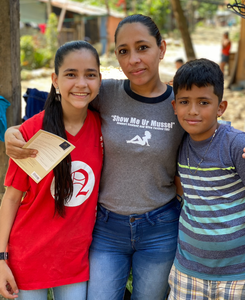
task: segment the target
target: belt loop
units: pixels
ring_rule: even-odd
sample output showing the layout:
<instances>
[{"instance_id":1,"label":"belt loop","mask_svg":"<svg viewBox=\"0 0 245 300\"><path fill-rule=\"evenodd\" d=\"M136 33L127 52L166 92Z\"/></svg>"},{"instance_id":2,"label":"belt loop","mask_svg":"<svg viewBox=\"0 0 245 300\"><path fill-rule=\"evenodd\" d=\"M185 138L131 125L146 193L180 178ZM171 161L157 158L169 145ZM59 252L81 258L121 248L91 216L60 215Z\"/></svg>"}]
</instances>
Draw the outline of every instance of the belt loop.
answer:
<instances>
[{"instance_id":1,"label":"belt loop","mask_svg":"<svg viewBox=\"0 0 245 300\"><path fill-rule=\"evenodd\" d=\"M146 219L150 224L154 226L156 224L150 219L149 214L149 212L147 212L146 214L145 212Z\"/></svg>"}]
</instances>

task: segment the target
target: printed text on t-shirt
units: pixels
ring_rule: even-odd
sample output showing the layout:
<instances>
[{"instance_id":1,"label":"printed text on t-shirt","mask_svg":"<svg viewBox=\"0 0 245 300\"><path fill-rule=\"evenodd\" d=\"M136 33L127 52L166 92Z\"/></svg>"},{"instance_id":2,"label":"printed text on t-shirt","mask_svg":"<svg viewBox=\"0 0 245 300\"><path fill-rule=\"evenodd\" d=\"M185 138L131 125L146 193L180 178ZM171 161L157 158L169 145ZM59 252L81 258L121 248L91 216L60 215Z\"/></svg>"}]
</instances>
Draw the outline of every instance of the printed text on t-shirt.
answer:
<instances>
[{"instance_id":1,"label":"printed text on t-shirt","mask_svg":"<svg viewBox=\"0 0 245 300\"><path fill-rule=\"evenodd\" d=\"M124 117L117 115L111 115L113 122L115 122L119 125L123 125L148 129L162 130L169 131L175 124L175 122L165 122L154 120L140 119L132 117Z\"/></svg>"}]
</instances>

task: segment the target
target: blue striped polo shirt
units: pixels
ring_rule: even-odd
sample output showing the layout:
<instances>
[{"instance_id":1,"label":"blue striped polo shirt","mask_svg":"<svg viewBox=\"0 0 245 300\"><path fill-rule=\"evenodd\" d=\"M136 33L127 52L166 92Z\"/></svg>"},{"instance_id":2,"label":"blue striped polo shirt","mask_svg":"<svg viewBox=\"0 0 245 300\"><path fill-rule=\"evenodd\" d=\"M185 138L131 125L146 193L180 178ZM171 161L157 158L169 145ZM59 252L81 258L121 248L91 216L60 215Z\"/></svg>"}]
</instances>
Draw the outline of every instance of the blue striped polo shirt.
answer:
<instances>
[{"instance_id":1,"label":"blue striped polo shirt","mask_svg":"<svg viewBox=\"0 0 245 300\"><path fill-rule=\"evenodd\" d=\"M178 270L191 276L207 280L224 280L224 281L245 279L245 161L242 157L243 149L245 146L245 133L235 129L227 125L220 125L211 144L210 143L212 137L206 140L197 142L191 139L189 135L185 136L179 151L178 170L184 191L184 203L180 218L178 244L175 261L175 265ZM205 153L205 157L197 171L196 169ZM189 157L190 162L188 167L187 157Z\"/></svg>"}]
</instances>

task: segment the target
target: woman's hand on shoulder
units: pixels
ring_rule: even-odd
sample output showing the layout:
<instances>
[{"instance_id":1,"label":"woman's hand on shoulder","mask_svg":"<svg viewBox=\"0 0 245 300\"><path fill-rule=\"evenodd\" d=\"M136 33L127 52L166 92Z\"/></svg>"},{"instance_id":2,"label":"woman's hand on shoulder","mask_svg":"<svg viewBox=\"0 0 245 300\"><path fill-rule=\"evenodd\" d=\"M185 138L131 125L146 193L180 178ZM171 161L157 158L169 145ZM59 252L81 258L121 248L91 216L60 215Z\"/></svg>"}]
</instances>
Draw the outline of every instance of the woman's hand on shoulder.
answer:
<instances>
[{"instance_id":1,"label":"woman's hand on shoulder","mask_svg":"<svg viewBox=\"0 0 245 300\"><path fill-rule=\"evenodd\" d=\"M1 259L0 264L0 294L4 297L8 299L15 299L19 296L17 295L19 291L13 275L12 272L5 261Z\"/></svg>"},{"instance_id":2,"label":"woman's hand on shoulder","mask_svg":"<svg viewBox=\"0 0 245 300\"><path fill-rule=\"evenodd\" d=\"M242 156L245 160L245 148L243 148L243 152Z\"/></svg>"},{"instance_id":3,"label":"woman's hand on shoulder","mask_svg":"<svg viewBox=\"0 0 245 300\"><path fill-rule=\"evenodd\" d=\"M26 143L21 133L18 129L19 129L19 126L15 126L8 128L5 134L5 138L6 154L12 158L17 159L22 159L30 157L36 157L36 155L38 151L33 149L24 149L22 148Z\"/></svg>"}]
</instances>

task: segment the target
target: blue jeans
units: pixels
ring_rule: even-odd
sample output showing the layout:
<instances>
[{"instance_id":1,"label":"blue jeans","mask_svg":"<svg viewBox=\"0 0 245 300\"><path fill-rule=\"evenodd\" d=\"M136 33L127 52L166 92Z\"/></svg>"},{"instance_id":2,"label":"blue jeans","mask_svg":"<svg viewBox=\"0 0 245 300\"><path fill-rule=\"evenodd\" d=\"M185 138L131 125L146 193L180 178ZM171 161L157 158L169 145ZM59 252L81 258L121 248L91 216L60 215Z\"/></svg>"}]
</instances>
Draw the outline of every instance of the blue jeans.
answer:
<instances>
[{"instance_id":1,"label":"blue jeans","mask_svg":"<svg viewBox=\"0 0 245 300\"><path fill-rule=\"evenodd\" d=\"M87 282L81 282L79 283L71 284L60 286L53 288L54 300L86 300L87 286ZM20 290L18 296L17 300L47 300L47 297L48 289L40 289L38 290Z\"/></svg>"},{"instance_id":2,"label":"blue jeans","mask_svg":"<svg viewBox=\"0 0 245 300\"><path fill-rule=\"evenodd\" d=\"M140 215L135 214L128 216L121 215L111 212L99 205L97 219L93 234L93 240L90 249L90 279L88 283L88 291L87 300L123 300L125 289L131 266L133 275L133 292L130 300L164 300L168 289L168 277L175 255L177 240L179 215L181 208L180 202L175 198L168 204L153 211Z\"/></svg>"}]
</instances>

